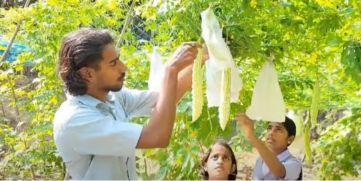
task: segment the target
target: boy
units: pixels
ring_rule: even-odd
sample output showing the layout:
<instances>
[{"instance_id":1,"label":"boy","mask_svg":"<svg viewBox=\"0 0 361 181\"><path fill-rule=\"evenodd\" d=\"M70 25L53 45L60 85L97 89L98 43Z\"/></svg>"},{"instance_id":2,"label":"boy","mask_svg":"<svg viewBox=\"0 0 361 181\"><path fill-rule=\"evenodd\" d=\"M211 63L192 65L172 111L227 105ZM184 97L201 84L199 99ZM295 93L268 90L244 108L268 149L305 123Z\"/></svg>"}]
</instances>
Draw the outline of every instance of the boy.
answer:
<instances>
[{"instance_id":1,"label":"boy","mask_svg":"<svg viewBox=\"0 0 361 181\"><path fill-rule=\"evenodd\" d=\"M293 141L295 137L296 133L296 127L294 123L290 118L286 117L284 122L281 123L277 122L270 122L267 129L266 140L266 144L257 138L254 133L254 128L253 121L248 117L244 114L239 114L237 118L238 122L242 125L243 130L246 137L251 143L254 148L259 152L260 156L257 160L256 163L252 179L255 180L276 180L280 179L289 180L296 180L302 179L302 163L289 153L288 147Z\"/></svg>"}]
</instances>

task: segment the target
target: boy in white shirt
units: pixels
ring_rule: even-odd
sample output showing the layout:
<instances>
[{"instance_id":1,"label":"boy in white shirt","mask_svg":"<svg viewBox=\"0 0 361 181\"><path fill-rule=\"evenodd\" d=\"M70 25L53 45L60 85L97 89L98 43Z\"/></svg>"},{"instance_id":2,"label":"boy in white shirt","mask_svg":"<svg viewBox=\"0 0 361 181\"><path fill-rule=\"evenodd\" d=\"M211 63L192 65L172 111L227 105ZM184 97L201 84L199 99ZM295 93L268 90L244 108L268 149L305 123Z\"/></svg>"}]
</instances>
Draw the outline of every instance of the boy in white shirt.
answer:
<instances>
[{"instance_id":1,"label":"boy in white shirt","mask_svg":"<svg viewBox=\"0 0 361 181\"><path fill-rule=\"evenodd\" d=\"M254 133L254 128L253 121L249 117L244 114L240 114L237 118L238 122L242 125L242 128L246 137L256 149L261 156L257 159L253 174L253 180L277 180L281 179L288 180L302 180L302 163L292 155L290 153L288 150L288 146L292 143L295 137L296 133L296 127L294 123L290 118L286 117L284 122L270 122L267 129L266 139L266 143L263 142L256 137Z\"/></svg>"}]
</instances>

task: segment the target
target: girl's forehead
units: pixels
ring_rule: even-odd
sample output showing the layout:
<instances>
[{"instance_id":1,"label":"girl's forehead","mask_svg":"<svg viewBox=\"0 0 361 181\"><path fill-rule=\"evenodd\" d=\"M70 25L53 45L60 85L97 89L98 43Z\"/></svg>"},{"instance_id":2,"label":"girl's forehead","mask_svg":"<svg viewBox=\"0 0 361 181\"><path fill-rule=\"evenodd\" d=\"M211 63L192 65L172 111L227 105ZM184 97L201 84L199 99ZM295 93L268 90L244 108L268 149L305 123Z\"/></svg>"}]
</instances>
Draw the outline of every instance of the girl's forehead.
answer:
<instances>
[{"instance_id":1,"label":"girl's forehead","mask_svg":"<svg viewBox=\"0 0 361 181\"><path fill-rule=\"evenodd\" d=\"M229 149L225 146L221 144L217 143L212 146L211 154L215 154L217 152L225 152L230 155L231 154Z\"/></svg>"}]
</instances>

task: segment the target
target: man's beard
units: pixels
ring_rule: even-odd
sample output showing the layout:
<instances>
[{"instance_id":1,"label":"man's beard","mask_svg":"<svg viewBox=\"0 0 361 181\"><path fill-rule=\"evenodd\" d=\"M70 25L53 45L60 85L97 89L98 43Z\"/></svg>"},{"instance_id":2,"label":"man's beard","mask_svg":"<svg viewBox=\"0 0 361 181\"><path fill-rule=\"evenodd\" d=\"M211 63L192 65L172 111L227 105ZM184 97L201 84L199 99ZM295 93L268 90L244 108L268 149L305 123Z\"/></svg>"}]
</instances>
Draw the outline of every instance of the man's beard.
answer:
<instances>
[{"instance_id":1,"label":"man's beard","mask_svg":"<svg viewBox=\"0 0 361 181\"><path fill-rule=\"evenodd\" d=\"M110 86L105 88L105 90L109 92L109 91L116 92L121 90L123 86L124 82L125 73L123 73L121 77L118 78L118 81L121 83L115 86Z\"/></svg>"},{"instance_id":2,"label":"man's beard","mask_svg":"<svg viewBox=\"0 0 361 181\"><path fill-rule=\"evenodd\" d=\"M119 85L121 86L114 87L116 86L107 88L107 92L108 91L116 92L121 90L123 86L124 85Z\"/></svg>"}]
</instances>

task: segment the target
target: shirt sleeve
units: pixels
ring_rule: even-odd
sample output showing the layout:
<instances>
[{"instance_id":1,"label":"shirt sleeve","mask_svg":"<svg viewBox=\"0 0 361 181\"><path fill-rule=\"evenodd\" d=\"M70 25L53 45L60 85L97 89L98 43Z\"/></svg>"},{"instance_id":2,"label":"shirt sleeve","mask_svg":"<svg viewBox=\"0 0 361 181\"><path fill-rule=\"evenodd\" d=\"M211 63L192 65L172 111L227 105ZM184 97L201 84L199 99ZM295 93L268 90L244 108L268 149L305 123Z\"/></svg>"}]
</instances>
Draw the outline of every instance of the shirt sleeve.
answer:
<instances>
[{"instance_id":1,"label":"shirt sleeve","mask_svg":"<svg viewBox=\"0 0 361 181\"><path fill-rule=\"evenodd\" d=\"M153 108L156 104L158 97L158 93L156 92L147 91L133 90L125 88L124 88L117 94L120 101L120 102L124 107L125 110L130 118L144 116L148 116L150 115Z\"/></svg>"},{"instance_id":2,"label":"shirt sleeve","mask_svg":"<svg viewBox=\"0 0 361 181\"><path fill-rule=\"evenodd\" d=\"M262 169L262 163L260 158L258 157L256 161L252 175L252 180L263 180L261 177L262 174L260 174Z\"/></svg>"},{"instance_id":3,"label":"shirt sleeve","mask_svg":"<svg viewBox=\"0 0 361 181\"><path fill-rule=\"evenodd\" d=\"M302 167L302 163L295 158L289 160L284 163L283 164L285 168L286 172L286 174L284 178L286 180L297 180L300 175Z\"/></svg>"},{"instance_id":4,"label":"shirt sleeve","mask_svg":"<svg viewBox=\"0 0 361 181\"><path fill-rule=\"evenodd\" d=\"M74 150L80 154L90 154L108 156L130 156L135 154L135 150L142 131L142 126L132 123L115 120L111 116L99 115L88 111L87 113L81 113L74 116L67 125L66 131L68 132L69 144L71 144Z\"/></svg>"}]
</instances>

